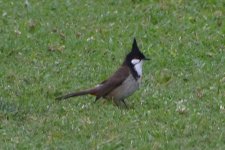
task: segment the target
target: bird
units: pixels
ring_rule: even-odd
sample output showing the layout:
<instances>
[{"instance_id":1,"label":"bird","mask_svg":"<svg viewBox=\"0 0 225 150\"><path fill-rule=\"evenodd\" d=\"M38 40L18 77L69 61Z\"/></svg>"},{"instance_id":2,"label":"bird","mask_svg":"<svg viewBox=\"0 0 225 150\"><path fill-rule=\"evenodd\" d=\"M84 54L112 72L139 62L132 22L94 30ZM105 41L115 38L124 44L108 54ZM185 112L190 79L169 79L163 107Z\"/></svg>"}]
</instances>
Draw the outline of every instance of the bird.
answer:
<instances>
[{"instance_id":1,"label":"bird","mask_svg":"<svg viewBox=\"0 0 225 150\"><path fill-rule=\"evenodd\" d=\"M137 44L136 38L134 38L131 50L126 56L122 64L114 74L107 79L102 82L94 87L83 90L76 92L57 97L56 100L64 100L73 97L85 95L91 95L95 96L95 102L99 100L101 98L103 98L107 100L112 100L118 107L123 106L127 108L128 108L128 106L125 101L126 98L130 96L136 91L139 89L140 84L142 76L142 68L143 62L150 59L145 57L145 56L140 50Z\"/></svg>"}]
</instances>

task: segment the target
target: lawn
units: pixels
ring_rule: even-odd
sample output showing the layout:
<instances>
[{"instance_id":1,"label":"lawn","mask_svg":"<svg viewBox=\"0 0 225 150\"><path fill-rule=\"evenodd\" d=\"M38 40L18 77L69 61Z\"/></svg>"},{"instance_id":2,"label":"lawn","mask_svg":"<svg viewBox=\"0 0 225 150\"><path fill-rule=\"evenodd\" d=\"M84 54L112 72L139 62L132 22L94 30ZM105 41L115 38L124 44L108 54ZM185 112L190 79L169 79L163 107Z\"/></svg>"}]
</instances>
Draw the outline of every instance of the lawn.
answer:
<instances>
[{"instance_id":1,"label":"lawn","mask_svg":"<svg viewBox=\"0 0 225 150\"><path fill-rule=\"evenodd\" d=\"M49 1L39 0L0 0L0 145L0 149L102 149L151 149L156 150L167 149L171 150L180 149L225 149L225 21L225 2L221 0L120 0L98 0L94 1L82 0ZM76 97L65 101L58 102L54 99L59 95L93 86L109 77L119 66L123 61L125 55L130 51L135 36L139 46L145 55L152 59L144 64L142 84L139 90L126 100L131 109L119 109L110 102L101 101L93 103L95 98L91 96Z\"/></svg>"}]
</instances>

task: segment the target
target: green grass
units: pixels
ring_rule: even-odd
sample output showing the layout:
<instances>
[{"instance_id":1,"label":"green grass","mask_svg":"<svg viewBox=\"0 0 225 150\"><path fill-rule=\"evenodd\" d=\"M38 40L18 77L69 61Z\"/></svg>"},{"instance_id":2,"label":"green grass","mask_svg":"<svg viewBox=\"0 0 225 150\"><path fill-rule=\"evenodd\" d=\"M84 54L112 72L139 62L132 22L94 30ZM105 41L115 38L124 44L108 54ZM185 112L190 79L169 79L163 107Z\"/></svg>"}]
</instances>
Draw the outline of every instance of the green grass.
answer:
<instances>
[{"instance_id":1,"label":"green grass","mask_svg":"<svg viewBox=\"0 0 225 150\"><path fill-rule=\"evenodd\" d=\"M107 1L101 0L96 1L78 0L53 1L17 0L18 1L0 0L0 135L0 149L7 149L151 149L155 150L162 149L225 149L225 50L225 2L221 0L176 0L111 0ZM127 110L118 109L111 103L99 102L93 105L94 97L88 96L74 98L67 101L57 102L53 99L58 95L92 86L102 81L112 74L122 62L124 57L131 47L133 38L135 36L141 49L152 60L144 64L144 74L140 90L126 100L133 109Z\"/></svg>"}]
</instances>

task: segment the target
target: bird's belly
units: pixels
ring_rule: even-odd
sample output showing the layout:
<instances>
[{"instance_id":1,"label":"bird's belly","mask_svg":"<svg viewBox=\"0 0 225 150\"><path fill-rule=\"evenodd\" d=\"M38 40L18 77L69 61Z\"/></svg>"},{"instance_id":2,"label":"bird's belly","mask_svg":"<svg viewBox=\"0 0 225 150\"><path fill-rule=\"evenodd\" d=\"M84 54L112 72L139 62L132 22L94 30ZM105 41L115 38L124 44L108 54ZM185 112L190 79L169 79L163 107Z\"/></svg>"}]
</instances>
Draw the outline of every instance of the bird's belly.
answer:
<instances>
[{"instance_id":1,"label":"bird's belly","mask_svg":"<svg viewBox=\"0 0 225 150\"><path fill-rule=\"evenodd\" d=\"M132 75L129 75L127 79L119 86L108 94L106 97L108 99L120 100L124 99L129 96L133 94L139 87L139 85L140 79L136 80L135 79Z\"/></svg>"}]
</instances>

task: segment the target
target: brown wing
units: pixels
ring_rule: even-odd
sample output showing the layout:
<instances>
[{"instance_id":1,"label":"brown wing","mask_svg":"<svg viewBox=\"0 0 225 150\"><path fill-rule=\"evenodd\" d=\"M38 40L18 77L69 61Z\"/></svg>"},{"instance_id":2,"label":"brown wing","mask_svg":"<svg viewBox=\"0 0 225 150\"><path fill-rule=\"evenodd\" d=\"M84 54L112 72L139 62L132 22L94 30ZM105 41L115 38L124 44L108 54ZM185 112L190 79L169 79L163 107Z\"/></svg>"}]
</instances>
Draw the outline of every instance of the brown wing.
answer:
<instances>
[{"instance_id":1,"label":"brown wing","mask_svg":"<svg viewBox=\"0 0 225 150\"><path fill-rule=\"evenodd\" d=\"M104 97L106 95L114 89L123 83L123 82L129 75L129 68L127 66L123 66L119 68L109 79L102 82L100 86L96 89L96 99L101 98L99 97Z\"/></svg>"}]
</instances>

